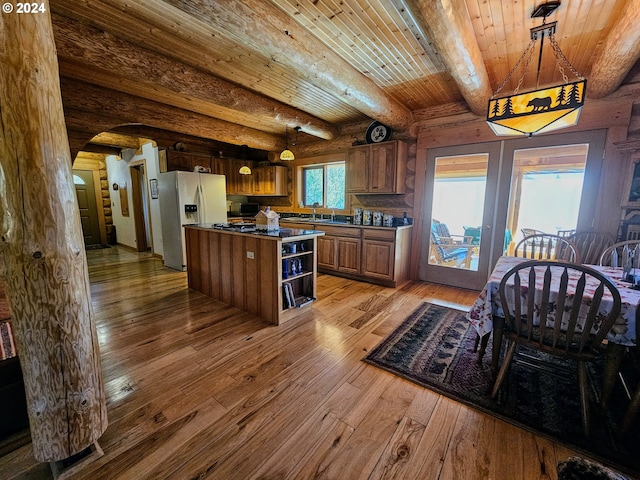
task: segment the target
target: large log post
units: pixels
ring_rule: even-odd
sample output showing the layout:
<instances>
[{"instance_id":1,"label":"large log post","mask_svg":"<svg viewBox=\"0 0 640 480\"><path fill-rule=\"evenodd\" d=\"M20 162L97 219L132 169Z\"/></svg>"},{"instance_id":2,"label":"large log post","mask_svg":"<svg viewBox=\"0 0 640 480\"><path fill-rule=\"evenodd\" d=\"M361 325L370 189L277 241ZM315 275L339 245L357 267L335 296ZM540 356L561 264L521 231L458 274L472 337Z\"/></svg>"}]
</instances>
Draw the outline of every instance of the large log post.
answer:
<instances>
[{"instance_id":1,"label":"large log post","mask_svg":"<svg viewBox=\"0 0 640 480\"><path fill-rule=\"evenodd\" d=\"M97 339L90 299L90 292L82 232L71 172L71 161L63 113L55 48L49 11L42 13L20 14L14 12L0 14L0 162L0 274L5 280L15 336L24 377L34 454L37 460L53 462L64 459L91 446L107 428L107 418Z\"/></svg>"}]
</instances>

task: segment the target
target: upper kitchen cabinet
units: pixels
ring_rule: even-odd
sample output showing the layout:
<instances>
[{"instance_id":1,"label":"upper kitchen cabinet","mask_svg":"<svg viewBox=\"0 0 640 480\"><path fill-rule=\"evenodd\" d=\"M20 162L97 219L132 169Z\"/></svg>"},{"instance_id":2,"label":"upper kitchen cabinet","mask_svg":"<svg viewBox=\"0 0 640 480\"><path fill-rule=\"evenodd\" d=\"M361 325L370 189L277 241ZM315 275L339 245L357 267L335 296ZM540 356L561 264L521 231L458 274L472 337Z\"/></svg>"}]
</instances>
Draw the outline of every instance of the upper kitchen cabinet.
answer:
<instances>
[{"instance_id":1,"label":"upper kitchen cabinet","mask_svg":"<svg viewBox=\"0 0 640 480\"><path fill-rule=\"evenodd\" d=\"M287 167L279 165L270 165L266 166L258 166L254 168L252 172L253 176L253 196L284 196L288 195L287 186Z\"/></svg>"},{"instance_id":2,"label":"upper kitchen cabinet","mask_svg":"<svg viewBox=\"0 0 640 480\"><path fill-rule=\"evenodd\" d=\"M255 170L251 163L244 160L231 160L230 164L231 166L230 176L226 178L231 182L232 190L230 192L228 188L228 193L232 193L238 195L252 195L255 181L253 171ZM248 166L252 169L252 174L243 174L239 173L241 167Z\"/></svg>"},{"instance_id":3,"label":"upper kitchen cabinet","mask_svg":"<svg viewBox=\"0 0 640 480\"><path fill-rule=\"evenodd\" d=\"M167 151L167 166L168 170L193 171L197 167L202 167L206 169L212 169L213 160L211 155L173 151Z\"/></svg>"},{"instance_id":4,"label":"upper kitchen cabinet","mask_svg":"<svg viewBox=\"0 0 640 480\"><path fill-rule=\"evenodd\" d=\"M252 163L239 160L226 159L216 158L214 161L213 173L224 175L226 179L226 191L228 195L237 194L251 194L253 182L251 175L243 175L238 172L241 166L246 165L252 168Z\"/></svg>"},{"instance_id":5,"label":"upper kitchen cabinet","mask_svg":"<svg viewBox=\"0 0 640 480\"><path fill-rule=\"evenodd\" d=\"M347 193L360 194L401 194L405 192L407 148L406 143L399 140L359 146L350 148L347 153L347 168L346 189Z\"/></svg>"}]
</instances>

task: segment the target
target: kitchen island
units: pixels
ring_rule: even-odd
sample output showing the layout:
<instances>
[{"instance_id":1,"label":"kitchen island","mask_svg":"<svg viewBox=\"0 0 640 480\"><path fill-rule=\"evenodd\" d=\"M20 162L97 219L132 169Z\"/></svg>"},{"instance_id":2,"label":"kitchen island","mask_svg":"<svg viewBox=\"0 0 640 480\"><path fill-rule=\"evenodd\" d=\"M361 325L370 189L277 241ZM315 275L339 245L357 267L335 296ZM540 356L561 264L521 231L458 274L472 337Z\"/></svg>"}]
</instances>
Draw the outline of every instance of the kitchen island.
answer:
<instances>
[{"instance_id":1,"label":"kitchen island","mask_svg":"<svg viewBox=\"0 0 640 480\"><path fill-rule=\"evenodd\" d=\"M193 289L225 303L260 317L269 322L278 325L299 315L308 309L316 298L317 254L317 236L324 235L322 231L292 228L284 228L271 232L244 229L226 225L185 225L188 286Z\"/></svg>"}]
</instances>

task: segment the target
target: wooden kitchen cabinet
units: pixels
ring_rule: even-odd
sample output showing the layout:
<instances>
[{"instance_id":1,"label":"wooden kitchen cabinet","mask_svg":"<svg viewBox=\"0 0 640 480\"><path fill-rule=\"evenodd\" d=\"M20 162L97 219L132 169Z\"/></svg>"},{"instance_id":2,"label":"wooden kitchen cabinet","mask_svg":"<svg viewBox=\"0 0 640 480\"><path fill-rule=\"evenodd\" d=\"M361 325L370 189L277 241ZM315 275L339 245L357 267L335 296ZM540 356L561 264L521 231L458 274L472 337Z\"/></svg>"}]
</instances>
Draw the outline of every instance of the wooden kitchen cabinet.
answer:
<instances>
[{"instance_id":1,"label":"wooden kitchen cabinet","mask_svg":"<svg viewBox=\"0 0 640 480\"><path fill-rule=\"evenodd\" d=\"M253 195L254 182L253 167L250 162L243 160L230 160L231 170L230 174L232 186L232 194L241 195ZM239 172L240 168L245 165L246 165L252 168L252 174L248 175L240 174Z\"/></svg>"},{"instance_id":2,"label":"wooden kitchen cabinet","mask_svg":"<svg viewBox=\"0 0 640 480\"><path fill-rule=\"evenodd\" d=\"M359 226L355 225L341 226L319 222L299 223L281 222L281 228L315 229L324 232L323 236L317 236L317 263L318 271L391 287L395 287L409 280L410 247L412 226L400 226L392 228Z\"/></svg>"},{"instance_id":3,"label":"wooden kitchen cabinet","mask_svg":"<svg viewBox=\"0 0 640 480\"><path fill-rule=\"evenodd\" d=\"M348 150L346 164L346 189L347 193L368 193L368 177L370 153L370 149L368 145L367 148L362 147L352 148Z\"/></svg>"},{"instance_id":4,"label":"wooden kitchen cabinet","mask_svg":"<svg viewBox=\"0 0 640 480\"><path fill-rule=\"evenodd\" d=\"M397 140L388 142L358 146L350 148L347 153L346 170L347 174L346 183L346 193L363 194L399 194L405 192L407 149L406 143Z\"/></svg>"},{"instance_id":5,"label":"wooden kitchen cabinet","mask_svg":"<svg viewBox=\"0 0 640 480\"><path fill-rule=\"evenodd\" d=\"M170 171L176 170L193 172L196 167L200 166L213 171L212 164L214 163L212 156L208 155L182 152L170 150L172 151L167 151L167 170Z\"/></svg>"},{"instance_id":6,"label":"wooden kitchen cabinet","mask_svg":"<svg viewBox=\"0 0 640 480\"><path fill-rule=\"evenodd\" d=\"M253 191L253 175L243 175L239 173L239 169L244 165L254 168L251 161L216 158L213 163L212 173L220 174L225 176L226 190L227 195L250 195Z\"/></svg>"},{"instance_id":7,"label":"wooden kitchen cabinet","mask_svg":"<svg viewBox=\"0 0 640 480\"><path fill-rule=\"evenodd\" d=\"M278 165L270 165L268 166L260 166L253 168L252 172L253 180L253 195L258 196L262 195L269 196L284 196L288 195L287 186L288 169L284 166Z\"/></svg>"},{"instance_id":8,"label":"wooden kitchen cabinet","mask_svg":"<svg viewBox=\"0 0 640 480\"><path fill-rule=\"evenodd\" d=\"M225 159L215 158L213 164L212 173L226 176L225 177L226 192L229 196L229 194L235 194L235 178L232 173L232 169L231 160Z\"/></svg>"},{"instance_id":9,"label":"wooden kitchen cabinet","mask_svg":"<svg viewBox=\"0 0 640 480\"><path fill-rule=\"evenodd\" d=\"M353 274L359 274L361 269L361 230L358 228L329 226L318 224L315 229L325 231L325 236L318 238L318 267L328 271L334 271Z\"/></svg>"},{"instance_id":10,"label":"wooden kitchen cabinet","mask_svg":"<svg viewBox=\"0 0 640 480\"><path fill-rule=\"evenodd\" d=\"M338 263L337 260L337 246L336 237L326 235L319 239L318 240L318 267L326 271L333 271L337 270Z\"/></svg>"},{"instance_id":11,"label":"wooden kitchen cabinet","mask_svg":"<svg viewBox=\"0 0 640 480\"><path fill-rule=\"evenodd\" d=\"M364 230L363 247L363 252L362 273L368 276L393 281L395 273L395 257L396 231Z\"/></svg>"},{"instance_id":12,"label":"wooden kitchen cabinet","mask_svg":"<svg viewBox=\"0 0 640 480\"><path fill-rule=\"evenodd\" d=\"M361 242L359 238L355 239L343 237L337 237L330 235L326 235L318 238L318 266L326 271L332 271L356 274L360 274L360 258Z\"/></svg>"},{"instance_id":13,"label":"wooden kitchen cabinet","mask_svg":"<svg viewBox=\"0 0 640 480\"><path fill-rule=\"evenodd\" d=\"M383 284L396 285L403 283L409 279L409 259L412 227L399 227L393 230L375 229L364 229L362 243L362 273L365 277L373 279Z\"/></svg>"},{"instance_id":14,"label":"wooden kitchen cabinet","mask_svg":"<svg viewBox=\"0 0 640 480\"><path fill-rule=\"evenodd\" d=\"M288 195L287 188L287 167L279 165L261 166L254 166L254 162L244 160L228 159L215 159L214 164L213 173L225 175L226 179L226 190L228 195L271 196L284 196ZM244 175L239 173L240 168L245 165L252 169L252 174L248 175Z\"/></svg>"}]
</instances>

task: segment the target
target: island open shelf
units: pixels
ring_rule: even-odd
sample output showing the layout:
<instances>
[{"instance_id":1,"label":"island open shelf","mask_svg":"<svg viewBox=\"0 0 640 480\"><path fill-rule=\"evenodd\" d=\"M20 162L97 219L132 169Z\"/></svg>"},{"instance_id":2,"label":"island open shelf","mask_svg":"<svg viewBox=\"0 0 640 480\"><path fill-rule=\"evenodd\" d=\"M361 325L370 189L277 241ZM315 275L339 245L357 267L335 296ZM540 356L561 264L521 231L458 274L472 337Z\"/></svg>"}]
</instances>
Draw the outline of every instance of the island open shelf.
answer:
<instances>
[{"instance_id":1,"label":"island open shelf","mask_svg":"<svg viewBox=\"0 0 640 480\"><path fill-rule=\"evenodd\" d=\"M297 316L311 306L316 297L317 259L317 236L324 233L316 230L284 229L268 233L231 231L200 225L186 225L185 230L187 261L187 273L189 287L223 302L258 316L269 322L277 325Z\"/></svg>"}]
</instances>

